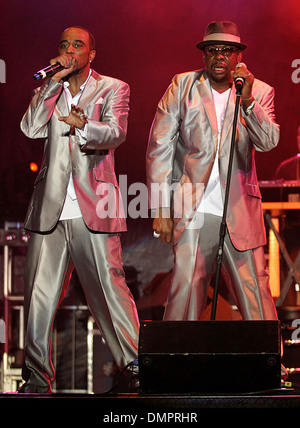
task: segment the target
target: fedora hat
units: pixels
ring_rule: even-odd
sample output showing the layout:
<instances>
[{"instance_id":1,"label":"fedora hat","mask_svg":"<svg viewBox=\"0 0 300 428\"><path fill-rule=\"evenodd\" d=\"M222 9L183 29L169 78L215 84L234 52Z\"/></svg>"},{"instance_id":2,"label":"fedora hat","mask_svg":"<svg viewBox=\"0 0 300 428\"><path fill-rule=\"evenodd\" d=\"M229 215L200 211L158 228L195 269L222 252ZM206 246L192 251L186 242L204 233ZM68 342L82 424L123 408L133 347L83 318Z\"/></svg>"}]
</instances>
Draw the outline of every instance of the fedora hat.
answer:
<instances>
[{"instance_id":1,"label":"fedora hat","mask_svg":"<svg viewBox=\"0 0 300 428\"><path fill-rule=\"evenodd\" d=\"M220 44L224 44L237 47L240 50L244 50L247 46L241 42L239 31L236 24L232 22L222 21L218 22L214 21L209 23L206 29L205 34L202 41L201 41L196 44L196 48L203 49L207 46L217 45Z\"/></svg>"}]
</instances>

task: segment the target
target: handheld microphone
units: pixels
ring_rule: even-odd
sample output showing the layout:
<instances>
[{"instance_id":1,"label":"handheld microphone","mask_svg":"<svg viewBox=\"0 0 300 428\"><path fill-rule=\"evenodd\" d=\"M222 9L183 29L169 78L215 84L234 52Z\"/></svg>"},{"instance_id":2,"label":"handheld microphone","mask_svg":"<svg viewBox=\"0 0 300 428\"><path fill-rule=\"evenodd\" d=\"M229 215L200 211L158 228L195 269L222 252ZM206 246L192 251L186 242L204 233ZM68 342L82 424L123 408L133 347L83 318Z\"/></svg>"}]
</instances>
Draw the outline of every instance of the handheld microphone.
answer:
<instances>
[{"instance_id":1,"label":"handheld microphone","mask_svg":"<svg viewBox=\"0 0 300 428\"><path fill-rule=\"evenodd\" d=\"M239 92L242 90L245 80L246 79L242 77L238 77L234 79L235 87L236 87L236 91Z\"/></svg>"},{"instance_id":2,"label":"handheld microphone","mask_svg":"<svg viewBox=\"0 0 300 428\"><path fill-rule=\"evenodd\" d=\"M234 80L235 85L237 93L238 91L239 93L242 89L245 81L245 78L241 77L236 77ZM247 68L246 64L242 62L241 62L236 65L236 69L242 67L243 67Z\"/></svg>"},{"instance_id":3,"label":"handheld microphone","mask_svg":"<svg viewBox=\"0 0 300 428\"><path fill-rule=\"evenodd\" d=\"M35 74L34 73L33 79L38 80L39 80L43 79L64 69L65 67L61 65L61 64L57 62L57 63L53 65L49 65L49 66L39 71Z\"/></svg>"}]
</instances>

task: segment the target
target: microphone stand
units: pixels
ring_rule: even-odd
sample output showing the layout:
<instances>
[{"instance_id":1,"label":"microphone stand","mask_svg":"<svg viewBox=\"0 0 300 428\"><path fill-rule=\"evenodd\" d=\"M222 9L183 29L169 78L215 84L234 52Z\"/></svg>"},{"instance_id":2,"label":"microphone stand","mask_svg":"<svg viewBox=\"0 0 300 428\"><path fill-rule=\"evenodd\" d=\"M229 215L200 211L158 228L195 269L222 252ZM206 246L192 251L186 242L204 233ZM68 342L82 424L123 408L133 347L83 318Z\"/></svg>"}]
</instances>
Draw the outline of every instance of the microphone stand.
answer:
<instances>
[{"instance_id":1,"label":"microphone stand","mask_svg":"<svg viewBox=\"0 0 300 428\"><path fill-rule=\"evenodd\" d=\"M231 177L233 159L236 131L237 121L239 108L241 97L241 92L242 86L238 86L236 90L236 99L234 116L233 123L232 136L230 150L229 162L228 167L226 187L222 220L221 222L219 234L219 243L217 257L217 263L215 280L213 297L211 315L211 320L215 320L217 303L219 286L219 282L222 262L223 258L223 253L224 241L227 229L226 220L229 194Z\"/></svg>"}]
</instances>

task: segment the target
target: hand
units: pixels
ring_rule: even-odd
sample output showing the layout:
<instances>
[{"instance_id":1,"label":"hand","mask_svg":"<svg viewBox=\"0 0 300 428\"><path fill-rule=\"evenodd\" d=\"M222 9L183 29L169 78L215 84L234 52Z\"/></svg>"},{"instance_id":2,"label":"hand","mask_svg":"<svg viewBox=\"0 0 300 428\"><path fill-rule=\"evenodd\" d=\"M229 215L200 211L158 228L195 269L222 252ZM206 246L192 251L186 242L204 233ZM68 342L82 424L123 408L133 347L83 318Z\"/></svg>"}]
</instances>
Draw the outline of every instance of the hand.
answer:
<instances>
[{"instance_id":1,"label":"hand","mask_svg":"<svg viewBox=\"0 0 300 428\"><path fill-rule=\"evenodd\" d=\"M254 76L253 75L245 66L246 65L240 65L242 66L236 68L232 73L233 79L237 78L238 77L242 77L244 80L243 89L242 87L241 95L243 103L243 106L247 108L252 102L253 101L252 94L252 88L254 80Z\"/></svg>"},{"instance_id":2,"label":"hand","mask_svg":"<svg viewBox=\"0 0 300 428\"><path fill-rule=\"evenodd\" d=\"M82 130L87 122L87 115L84 114L83 108L76 106L72 104L71 109L69 116L61 116L57 119L60 121L64 121L64 122L72 127L75 127Z\"/></svg>"},{"instance_id":3,"label":"hand","mask_svg":"<svg viewBox=\"0 0 300 428\"><path fill-rule=\"evenodd\" d=\"M169 243L172 241L173 225L173 220L169 213L170 209L166 209L160 208L158 212L158 216L154 219L153 224L153 229L156 233L160 235L161 242L165 242Z\"/></svg>"},{"instance_id":4,"label":"hand","mask_svg":"<svg viewBox=\"0 0 300 428\"><path fill-rule=\"evenodd\" d=\"M62 55L50 60L50 65L55 65L58 61L61 65L66 68L56 73L51 78L57 82L60 82L61 79L66 76L73 72L77 67L77 61L68 54L64 54L66 55Z\"/></svg>"}]
</instances>

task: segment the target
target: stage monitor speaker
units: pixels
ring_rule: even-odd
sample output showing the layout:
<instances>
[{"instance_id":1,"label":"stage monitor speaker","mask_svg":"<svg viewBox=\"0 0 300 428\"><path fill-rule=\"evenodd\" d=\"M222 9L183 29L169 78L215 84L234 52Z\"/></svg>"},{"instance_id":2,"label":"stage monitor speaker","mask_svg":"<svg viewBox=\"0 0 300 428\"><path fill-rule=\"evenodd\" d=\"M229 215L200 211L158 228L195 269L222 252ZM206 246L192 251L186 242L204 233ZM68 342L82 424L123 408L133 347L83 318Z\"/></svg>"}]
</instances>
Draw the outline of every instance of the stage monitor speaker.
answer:
<instances>
[{"instance_id":1,"label":"stage monitor speaker","mask_svg":"<svg viewBox=\"0 0 300 428\"><path fill-rule=\"evenodd\" d=\"M178 394L255 392L279 388L281 383L280 326L279 321L147 321L140 324L139 356L140 388L143 394Z\"/></svg>"}]
</instances>

